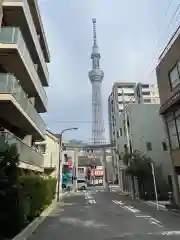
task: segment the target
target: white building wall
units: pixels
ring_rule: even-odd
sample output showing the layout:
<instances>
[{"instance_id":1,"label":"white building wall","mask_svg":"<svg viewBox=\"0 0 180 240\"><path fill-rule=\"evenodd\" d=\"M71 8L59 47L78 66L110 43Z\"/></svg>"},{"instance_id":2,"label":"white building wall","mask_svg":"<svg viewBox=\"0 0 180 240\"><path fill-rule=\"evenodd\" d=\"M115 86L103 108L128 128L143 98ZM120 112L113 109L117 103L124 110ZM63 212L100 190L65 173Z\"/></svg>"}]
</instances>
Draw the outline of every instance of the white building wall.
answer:
<instances>
[{"instance_id":1,"label":"white building wall","mask_svg":"<svg viewBox=\"0 0 180 240\"><path fill-rule=\"evenodd\" d=\"M53 169L52 172L48 172L50 173L49 175L53 177L57 177L57 173L59 158L60 149L59 140L58 138L48 131L46 131L45 138L45 140L41 142L36 142L36 146L37 146L39 152L43 154L44 158L44 168L47 169Z\"/></svg>"},{"instance_id":2,"label":"white building wall","mask_svg":"<svg viewBox=\"0 0 180 240\"><path fill-rule=\"evenodd\" d=\"M160 105L156 104L147 104L149 105L141 104L134 104L129 106L127 110L127 114L129 115L130 126L131 130L130 134L132 142L132 146L133 150L138 150L144 153L148 156L152 158L152 159L156 164L161 165L165 176L167 176L167 174L171 174L171 166L168 151L164 151L162 143L165 142L168 144L165 132L163 121L159 113L159 109ZM147 151L147 142L150 142L152 145L152 151ZM124 138L124 144L126 141Z\"/></svg>"}]
</instances>

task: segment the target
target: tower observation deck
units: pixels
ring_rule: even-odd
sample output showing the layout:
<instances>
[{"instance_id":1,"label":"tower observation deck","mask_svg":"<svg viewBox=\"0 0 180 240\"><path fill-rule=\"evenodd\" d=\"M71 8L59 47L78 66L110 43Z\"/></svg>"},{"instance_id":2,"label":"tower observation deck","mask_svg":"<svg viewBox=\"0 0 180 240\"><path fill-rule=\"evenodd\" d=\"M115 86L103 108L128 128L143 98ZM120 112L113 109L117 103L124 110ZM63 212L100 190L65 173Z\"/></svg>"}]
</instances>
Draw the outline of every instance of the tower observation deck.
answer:
<instances>
[{"instance_id":1,"label":"tower observation deck","mask_svg":"<svg viewBox=\"0 0 180 240\"><path fill-rule=\"evenodd\" d=\"M96 27L96 19L92 19L93 25L93 44L91 57L92 61L92 69L89 73L89 78L91 82L92 86L92 143L95 144L100 144L104 142L104 134L105 130L104 127L103 114L102 105L101 88L101 84L104 76L104 72L100 69L100 57L99 49L97 44Z\"/></svg>"}]
</instances>

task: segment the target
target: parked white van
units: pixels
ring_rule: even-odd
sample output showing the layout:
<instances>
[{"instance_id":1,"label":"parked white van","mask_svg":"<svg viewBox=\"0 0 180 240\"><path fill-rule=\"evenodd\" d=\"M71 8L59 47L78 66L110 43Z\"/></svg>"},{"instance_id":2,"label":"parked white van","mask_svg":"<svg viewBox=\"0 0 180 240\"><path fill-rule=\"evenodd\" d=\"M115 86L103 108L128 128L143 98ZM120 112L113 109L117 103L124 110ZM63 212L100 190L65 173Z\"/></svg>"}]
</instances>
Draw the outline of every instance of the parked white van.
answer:
<instances>
[{"instance_id":1,"label":"parked white van","mask_svg":"<svg viewBox=\"0 0 180 240\"><path fill-rule=\"evenodd\" d=\"M87 181L84 179L77 179L77 186L78 190L86 190L87 188Z\"/></svg>"}]
</instances>

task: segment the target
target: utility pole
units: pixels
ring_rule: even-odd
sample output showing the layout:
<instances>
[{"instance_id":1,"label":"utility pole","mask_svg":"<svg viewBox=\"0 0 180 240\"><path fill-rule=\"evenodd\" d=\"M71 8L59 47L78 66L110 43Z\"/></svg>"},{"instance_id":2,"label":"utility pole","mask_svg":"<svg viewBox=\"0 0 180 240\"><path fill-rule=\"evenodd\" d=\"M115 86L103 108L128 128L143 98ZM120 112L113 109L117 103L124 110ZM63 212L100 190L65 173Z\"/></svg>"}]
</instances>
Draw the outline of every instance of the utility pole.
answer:
<instances>
[{"instance_id":1,"label":"utility pole","mask_svg":"<svg viewBox=\"0 0 180 240\"><path fill-rule=\"evenodd\" d=\"M74 163L73 170L74 168L73 175L73 191L76 192L77 190L78 185L77 184L78 170L78 150L76 147L74 150Z\"/></svg>"},{"instance_id":2,"label":"utility pole","mask_svg":"<svg viewBox=\"0 0 180 240\"><path fill-rule=\"evenodd\" d=\"M153 178L154 186L156 201L156 206L158 211L159 209L159 204L157 190L156 180L155 176L154 165L155 164L151 163L152 174Z\"/></svg>"},{"instance_id":3,"label":"utility pole","mask_svg":"<svg viewBox=\"0 0 180 240\"><path fill-rule=\"evenodd\" d=\"M130 154L130 162L129 164L131 165L133 151L132 146L130 148L130 139L128 125L128 119L126 109L124 98L124 91L122 88L122 98L123 104L124 116L125 132L126 132L127 144L128 153ZM134 176L131 176L132 190L132 198L135 199L135 183Z\"/></svg>"}]
</instances>

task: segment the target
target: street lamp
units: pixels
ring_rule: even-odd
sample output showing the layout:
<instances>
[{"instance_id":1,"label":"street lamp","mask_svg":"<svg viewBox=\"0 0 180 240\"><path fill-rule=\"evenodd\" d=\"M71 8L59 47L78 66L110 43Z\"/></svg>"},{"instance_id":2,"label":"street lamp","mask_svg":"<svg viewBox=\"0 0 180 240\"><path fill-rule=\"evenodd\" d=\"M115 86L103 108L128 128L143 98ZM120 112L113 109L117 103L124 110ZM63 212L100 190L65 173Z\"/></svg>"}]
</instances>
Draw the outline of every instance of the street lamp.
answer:
<instances>
[{"instance_id":1,"label":"street lamp","mask_svg":"<svg viewBox=\"0 0 180 240\"><path fill-rule=\"evenodd\" d=\"M60 182L62 175L61 161L61 157L62 143L62 136L64 132L72 130L78 130L78 128L74 128L76 127L72 128L67 128L61 131L59 138L60 150L60 154L58 164L58 171L57 182L58 180L57 185L57 202L59 202L60 198L59 200L60 195L59 197L60 191L60 184L61 180Z\"/></svg>"}]
</instances>

